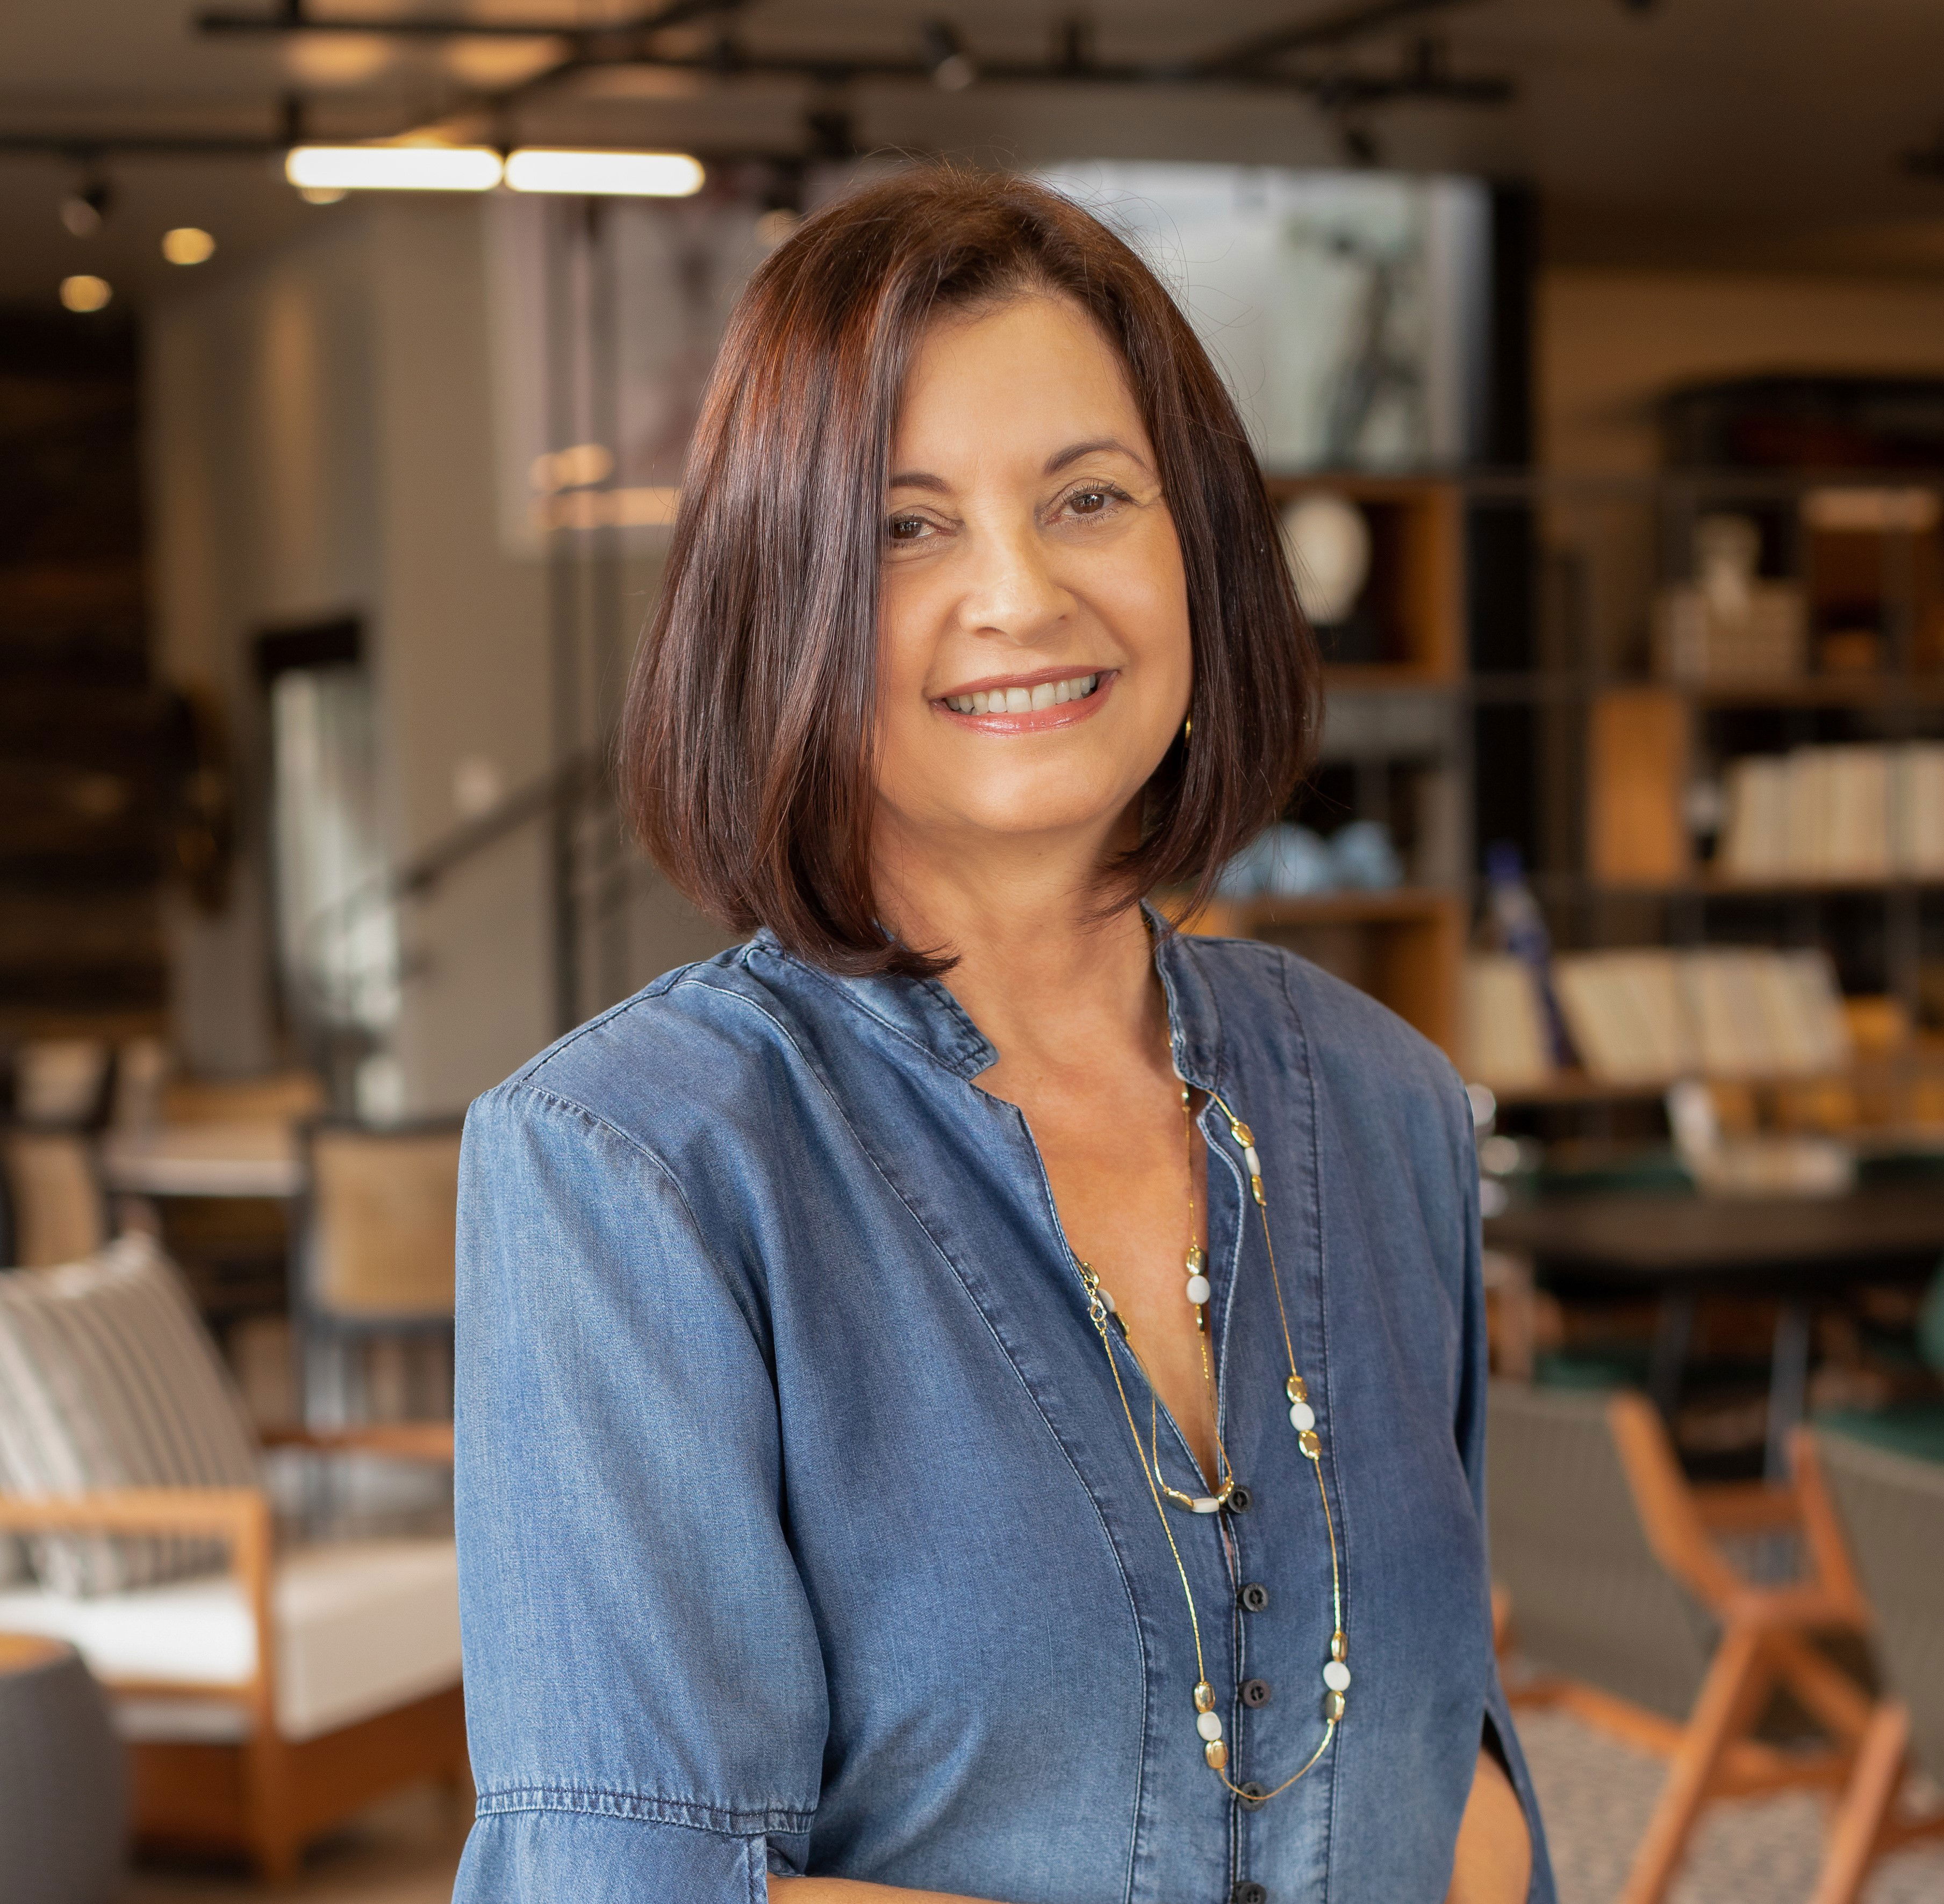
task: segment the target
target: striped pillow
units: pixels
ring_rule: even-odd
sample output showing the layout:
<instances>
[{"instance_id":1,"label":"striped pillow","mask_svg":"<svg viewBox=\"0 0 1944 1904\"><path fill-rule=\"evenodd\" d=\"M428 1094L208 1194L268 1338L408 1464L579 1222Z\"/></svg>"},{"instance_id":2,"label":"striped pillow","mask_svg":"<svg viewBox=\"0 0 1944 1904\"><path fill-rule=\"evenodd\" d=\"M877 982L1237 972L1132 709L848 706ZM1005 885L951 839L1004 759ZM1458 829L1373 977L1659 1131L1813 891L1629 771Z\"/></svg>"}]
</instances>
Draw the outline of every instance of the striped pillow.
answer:
<instances>
[{"instance_id":1,"label":"striped pillow","mask_svg":"<svg viewBox=\"0 0 1944 1904\"><path fill-rule=\"evenodd\" d=\"M0 1489L23 1495L69 1495L99 1488L165 1486L252 1486L257 1480L254 1441L240 1399L177 1273L149 1238L132 1234L110 1244L88 1259L57 1269L0 1272ZM44 1587L71 1596L117 1592L220 1568L226 1561L222 1544L202 1539L37 1536L28 1543L32 1566Z\"/></svg>"}]
</instances>

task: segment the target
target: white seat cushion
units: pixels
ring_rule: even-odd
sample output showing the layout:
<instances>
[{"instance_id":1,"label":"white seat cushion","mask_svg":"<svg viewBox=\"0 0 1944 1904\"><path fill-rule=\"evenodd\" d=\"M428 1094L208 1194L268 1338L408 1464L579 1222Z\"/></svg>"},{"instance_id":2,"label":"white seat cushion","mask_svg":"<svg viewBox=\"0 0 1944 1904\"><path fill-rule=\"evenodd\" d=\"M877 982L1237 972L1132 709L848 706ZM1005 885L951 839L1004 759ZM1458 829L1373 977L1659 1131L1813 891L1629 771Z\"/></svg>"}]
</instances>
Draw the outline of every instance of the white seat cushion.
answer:
<instances>
[{"instance_id":1,"label":"white seat cushion","mask_svg":"<svg viewBox=\"0 0 1944 1904\"><path fill-rule=\"evenodd\" d=\"M392 1709L459 1683L460 1659L455 1549L449 1540L392 1540L338 1543L298 1550L278 1561L272 1595L278 1641L275 1707L281 1735L300 1742ZM254 1624L234 1577L223 1574L78 1600L31 1588L0 1591L0 1629L57 1636L72 1642L99 1678L222 1687L246 1684L255 1668ZM128 1698L117 1701L118 1721L125 1736L143 1739L235 1739L248 1733L248 1715L227 1701Z\"/></svg>"}]
</instances>

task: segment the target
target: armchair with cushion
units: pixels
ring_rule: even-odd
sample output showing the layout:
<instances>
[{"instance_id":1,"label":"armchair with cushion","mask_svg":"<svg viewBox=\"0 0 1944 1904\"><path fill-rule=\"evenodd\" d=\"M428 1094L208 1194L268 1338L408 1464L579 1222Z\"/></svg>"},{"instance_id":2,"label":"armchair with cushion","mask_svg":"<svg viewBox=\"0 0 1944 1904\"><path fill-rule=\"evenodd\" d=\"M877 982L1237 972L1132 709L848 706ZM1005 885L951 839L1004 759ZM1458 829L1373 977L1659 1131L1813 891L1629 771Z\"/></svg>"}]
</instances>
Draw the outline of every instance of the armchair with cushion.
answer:
<instances>
[{"instance_id":1,"label":"armchair with cushion","mask_svg":"<svg viewBox=\"0 0 1944 1904\"><path fill-rule=\"evenodd\" d=\"M146 1238L125 1238L87 1262L53 1271L0 1274L0 1531L23 1537L35 1577L0 1588L0 1629L63 1638L75 1645L114 1698L118 1728L131 1749L134 1829L138 1840L243 1850L270 1878L288 1875L307 1841L387 1790L423 1779L466 1787L454 1552L450 1538L343 1542L278 1551L271 1500L257 1478L257 1447L211 1343L171 1269ZM449 1463L450 1426L427 1423L263 1437L326 1458L347 1451Z\"/></svg>"}]
</instances>

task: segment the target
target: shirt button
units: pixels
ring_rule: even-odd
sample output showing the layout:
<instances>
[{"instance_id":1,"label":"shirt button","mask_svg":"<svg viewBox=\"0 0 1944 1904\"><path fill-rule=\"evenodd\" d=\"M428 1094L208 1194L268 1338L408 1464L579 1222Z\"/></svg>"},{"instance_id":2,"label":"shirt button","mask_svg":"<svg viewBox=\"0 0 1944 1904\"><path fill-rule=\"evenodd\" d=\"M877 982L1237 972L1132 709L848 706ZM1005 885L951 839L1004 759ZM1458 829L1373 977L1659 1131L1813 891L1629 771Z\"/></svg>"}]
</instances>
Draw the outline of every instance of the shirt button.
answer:
<instances>
[{"instance_id":1,"label":"shirt button","mask_svg":"<svg viewBox=\"0 0 1944 1904\"><path fill-rule=\"evenodd\" d=\"M1230 1895L1231 1904L1268 1904L1268 1891L1259 1881L1239 1881L1232 1886Z\"/></svg>"},{"instance_id":2,"label":"shirt button","mask_svg":"<svg viewBox=\"0 0 1944 1904\"><path fill-rule=\"evenodd\" d=\"M1248 1487L1238 1484L1232 1488L1228 1498L1227 1506L1229 1512L1235 1513L1247 1512L1252 1504L1252 1496Z\"/></svg>"},{"instance_id":3,"label":"shirt button","mask_svg":"<svg viewBox=\"0 0 1944 1904\"><path fill-rule=\"evenodd\" d=\"M1272 1688L1269 1682L1261 1678L1251 1678L1243 1684L1241 1688L1241 1696L1244 1704L1252 1708L1259 1708L1267 1704L1272 1697Z\"/></svg>"},{"instance_id":4,"label":"shirt button","mask_svg":"<svg viewBox=\"0 0 1944 1904\"><path fill-rule=\"evenodd\" d=\"M1269 1590L1261 1583L1251 1582L1244 1585L1238 1593L1241 1606L1247 1612L1259 1613L1267 1609L1270 1598Z\"/></svg>"},{"instance_id":5,"label":"shirt button","mask_svg":"<svg viewBox=\"0 0 1944 1904\"><path fill-rule=\"evenodd\" d=\"M1267 1788L1258 1782L1251 1781L1240 1786L1238 1789L1241 1795L1240 1801L1244 1809L1252 1810L1259 1810L1268 1797Z\"/></svg>"}]
</instances>

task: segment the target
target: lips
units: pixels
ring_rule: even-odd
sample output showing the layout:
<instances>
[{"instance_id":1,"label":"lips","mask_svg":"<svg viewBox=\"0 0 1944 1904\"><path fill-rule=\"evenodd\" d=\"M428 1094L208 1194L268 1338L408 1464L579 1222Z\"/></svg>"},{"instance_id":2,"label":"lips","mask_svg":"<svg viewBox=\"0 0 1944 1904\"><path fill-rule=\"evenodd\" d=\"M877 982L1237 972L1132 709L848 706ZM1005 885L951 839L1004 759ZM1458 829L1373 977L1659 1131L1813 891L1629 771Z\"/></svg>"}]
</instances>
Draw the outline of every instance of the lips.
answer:
<instances>
[{"instance_id":1,"label":"lips","mask_svg":"<svg viewBox=\"0 0 1944 1904\"><path fill-rule=\"evenodd\" d=\"M1069 724L1097 712L1115 677L1115 670L1094 670L994 681L938 697L933 705L950 720L993 734L1035 731Z\"/></svg>"}]
</instances>

